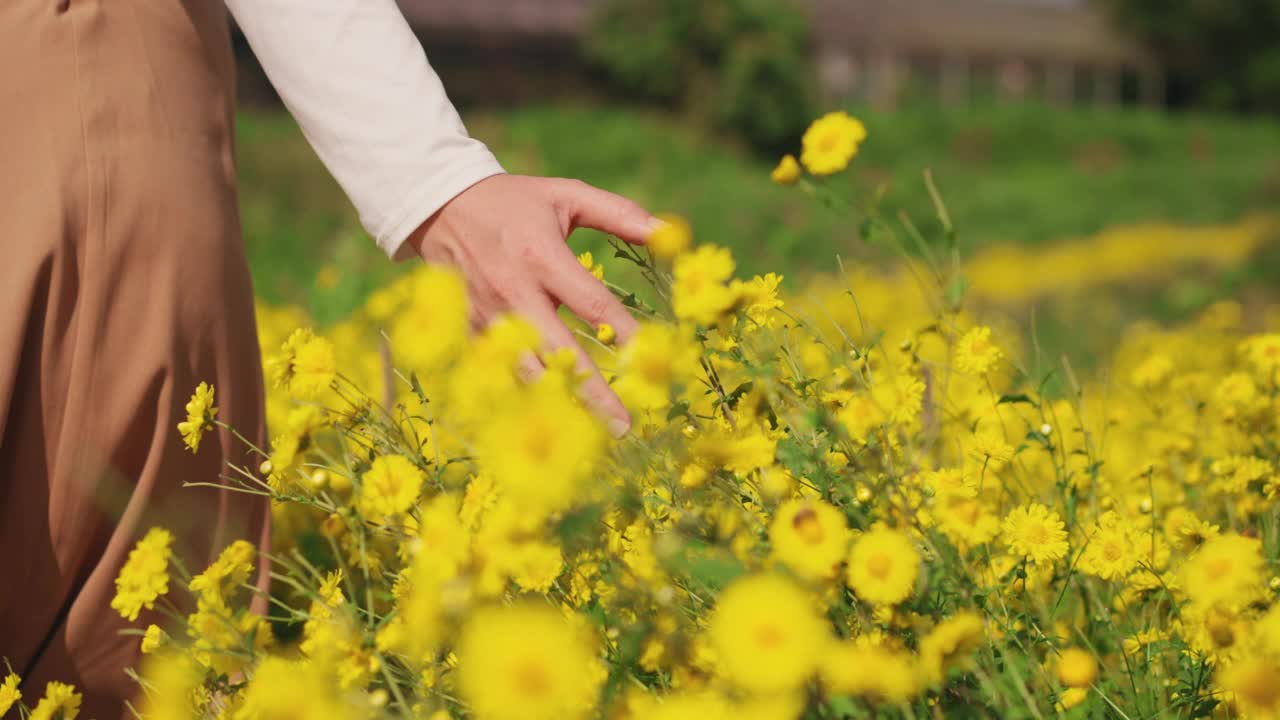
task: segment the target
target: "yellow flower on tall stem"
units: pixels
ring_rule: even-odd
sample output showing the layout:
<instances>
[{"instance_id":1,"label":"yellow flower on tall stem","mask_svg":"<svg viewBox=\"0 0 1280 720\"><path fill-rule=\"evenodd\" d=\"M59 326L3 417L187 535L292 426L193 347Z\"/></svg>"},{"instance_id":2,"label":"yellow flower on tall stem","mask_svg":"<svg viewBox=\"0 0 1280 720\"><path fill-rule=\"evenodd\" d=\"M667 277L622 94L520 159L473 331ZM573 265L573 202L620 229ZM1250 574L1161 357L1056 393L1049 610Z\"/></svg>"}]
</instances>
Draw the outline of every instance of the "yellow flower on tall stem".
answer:
<instances>
[{"instance_id":1,"label":"yellow flower on tall stem","mask_svg":"<svg viewBox=\"0 0 1280 720\"><path fill-rule=\"evenodd\" d=\"M1058 514L1040 503L1032 504L1014 509L1006 518L1002 525L1005 541L1014 553L1038 564L1048 564L1061 559L1065 556L1069 548L1064 524Z\"/></svg>"},{"instance_id":2,"label":"yellow flower on tall stem","mask_svg":"<svg viewBox=\"0 0 1280 720\"><path fill-rule=\"evenodd\" d=\"M476 720L573 720L589 716L598 700L599 690L606 675L585 629L550 606L530 604L501 608L482 608L474 613L464 627L457 646L458 688Z\"/></svg>"},{"instance_id":3,"label":"yellow flower on tall stem","mask_svg":"<svg viewBox=\"0 0 1280 720\"><path fill-rule=\"evenodd\" d=\"M990 327L980 326L970 330L961 337L955 346L955 368L962 373L982 376L986 375L996 368L1003 355L999 347L992 342Z\"/></svg>"},{"instance_id":4,"label":"yellow flower on tall stem","mask_svg":"<svg viewBox=\"0 0 1280 720\"><path fill-rule=\"evenodd\" d=\"M758 693L776 693L800 687L817 668L821 651L828 639L829 633L821 617L813 608L811 598L792 582L778 575L756 575L737 580L722 592L709 625L710 640L715 650L719 668L729 681L745 690Z\"/></svg>"},{"instance_id":5,"label":"yellow flower on tall stem","mask_svg":"<svg viewBox=\"0 0 1280 720\"><path fill-rule=\"evenodd\" d=\"M901 532L886 528L878 528L865 533L856 540L850 554L847 579L849 585L860 598L867 602L879 605L894 605L905 601L913 593L919 572L920 556L911 540Z\"/></svg>"},{"instance_id":6,"label":"yellow flower on tall stem","mask_svg":"<svg viewBox=\"0 0 1280 720\"><path fill-rule=\"evenodd\" d=\"M74 686L66 683L52 681L47 683L44 697L40 700L29 716L27 720L74 720L79 714L82 699L82 695L76 691Z\"/></svg>"},{"instance_id":7,"label":"yellow flower on tall stem","mask_svg":"<svg viewBox=\"0 0 1280 720\"><path fill-rule=\"evenodd\" d=\"M0 685L0 717L3 717L10 709L10 708L22 698L22 694L19 688L21 681L20 677L13 673L9 673Z\"/></svg>"},{"instance_id":8,"label":"yellow flower on tall stem","mask_svg":"<svg viewBox=\"0 0 1280 720\"><path fill-rule=\"evenodd\" d=\"M158 598L168 592L169 580L168 569L171 555L172 533L162 528L152 528L137 544L131 552L115 581L117 591L110 605L123 617L131 621L136 620L142 608L151 609Z\"/></svg>"},{"instance_id":9,"label":"yellow flower on tall stem","mask_svg":"<svg viewBox=\"0 0 1280 720\"><path fill-rule=\"evenodd\" d=\"M838 565L845 556L850 535L844 514L832 505L817 499L787 501L779 508L769 529L769 537L775 556L800 576L813 580L833 578L836 574Z\"/></svg>"},{"instance_id":10,"label":"yellow flower on tall stem","mask_svg":"<svg viewBox=\"0 0 1280 720\"><path fill-rule=\"evenodd\" d=\"M206 382L201 382L197 387L193 395L186 405L187 419L182 422L178 423L177 427L186 445L193 453L198 451L202 435L210 429L218 412L218 408L214 406L214 388Z\"/></svg>"},{"instance_id":11,"label":"yellow flower on tall stem","mask_svg":"<svg viewBox=\"0 0 1280 720\"><path fill-rule=\"evenodd\" d=\"M737 295L727 284L734 271L735 263L728 250L714 245L702 245L693 252L681 255L676 259L673 269L672 304L676 318L704 325L712 325L731 310L737 300Z\"/></svg>"},{"instance_id":12,"label":"yellow flower on tall stem","mask_svg":"<svg viewBox=\"0 0 1280 720\"><path fill-rule=\"evenodd\" d=\"M1057 660L1057 673L1060 682L1069 687L1086 688L1096 680L1098 675L1098 663L1092 654L1080 648L1073 647L1062 651Z\"/></svg>"},{"instance_id":13,"label":"yellow flower on tall stem","mask_svg":"<svg viewBox=\"0 0 1280 720\"><path fill-rule=\"evenodd\" d=\"M829 113L814 121L803 135L801 161L808 172L820 176L830 175L844 170L856 155L860 145L866 139L867 133L863 124L842 110Z\"/></svg>"},{"instance_id":14,"label":"yellow flower on tall stem","mask_svg":"<svg viewBox=\"0 0 1280 720\"><path fill-rule=\"evenodd\" d=\"M776 167L771 173L771 178L774 183L781 185L792 185L799 179L800 173L800 168L799 164L794 156L790 154L786 154L781 159Z\"/></svg>"},{"instance_id":15,"label":"yellow flower on tall stem","mask_svg":"<svg viewBox=\"0 0 1280 720\"><path fill-rule=\"evenodd\" d=\"M686 251L692 245L692 230L687 220L677 215L665 213L657 215L659 223L647 238L646 245L655 256L662 260L669 260Z\"/></svg>"},{"instance_id":16,"label":"yellow flower on tall stem","mask_svg":"<svg viewBox=\"0 0 1280 720\"><path fill-rule=\"evenodd\" d=\"M426 477L411 460L401 455L388 455L376 458L367 472L363 474L359 496L359 509L365 518L373 522L379 522L389 517L407 512L418 498Z\"/></svg>"}]
</instances>

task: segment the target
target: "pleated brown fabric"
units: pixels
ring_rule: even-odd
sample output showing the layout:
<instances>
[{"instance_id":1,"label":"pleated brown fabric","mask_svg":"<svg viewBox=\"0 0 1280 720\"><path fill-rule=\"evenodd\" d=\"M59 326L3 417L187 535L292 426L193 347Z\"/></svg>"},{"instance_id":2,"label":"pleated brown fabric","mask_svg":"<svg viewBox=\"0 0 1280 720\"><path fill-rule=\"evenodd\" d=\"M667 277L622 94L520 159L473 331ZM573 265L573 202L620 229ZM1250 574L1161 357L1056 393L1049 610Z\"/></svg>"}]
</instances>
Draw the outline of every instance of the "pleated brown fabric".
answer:
<instances>
[{"instance_id":1,"label":"pleated brown fabric","mask_svg":"<svg viewBox=\"0 0 1280 720\"><path fill-rule=\"evenodd\" d=\"M197 570L229 541L243 537L265 544L269 512L254 496L205 488L182 488L185 481L216 482L226 460L256 466L243 445L224 432L207 435L198 455L186 451L175 429L193 389L202 380L215 384L220 415L265 448L262 383L250 283L238 224L232 141L234 68L223 4L214 0L3 0L0 4L0 553L0 652L24 677L23 696L34 703L50 679L73 683L85 693L81 717L113 720L124 715L123 701L138 690L123 670L137 663L139 637L119 634L126 627L143 627L155 615L128 624L109 608L115 577L135 541L155 524L171 528L180 541L178 550Z\"/></svg>"}]
</instances>

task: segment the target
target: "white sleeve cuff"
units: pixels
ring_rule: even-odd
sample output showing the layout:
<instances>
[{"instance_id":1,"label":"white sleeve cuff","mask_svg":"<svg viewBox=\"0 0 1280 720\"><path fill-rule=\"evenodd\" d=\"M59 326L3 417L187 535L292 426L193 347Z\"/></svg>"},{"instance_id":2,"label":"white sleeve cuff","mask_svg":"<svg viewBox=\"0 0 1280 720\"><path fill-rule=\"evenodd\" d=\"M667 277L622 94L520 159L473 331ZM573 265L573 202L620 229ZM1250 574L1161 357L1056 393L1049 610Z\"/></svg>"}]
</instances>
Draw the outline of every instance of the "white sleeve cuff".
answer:
<instances>
[{"instance_id":1,"label":"white sleeve cuff","mask_svg":"<svg viewBox=\"0 0 1280 720\"><path fill-rule=\"evenodd\" d=\"M506 172L488 150L476 153L469 162L455 166L439 168L410 192L398 209L389 215L383 227L371 229L377 244L393 260L402 261L413 256L413 249L404 243L413 231L452 199L478 182L492 176Z\"/></svg>"}]
</instances>

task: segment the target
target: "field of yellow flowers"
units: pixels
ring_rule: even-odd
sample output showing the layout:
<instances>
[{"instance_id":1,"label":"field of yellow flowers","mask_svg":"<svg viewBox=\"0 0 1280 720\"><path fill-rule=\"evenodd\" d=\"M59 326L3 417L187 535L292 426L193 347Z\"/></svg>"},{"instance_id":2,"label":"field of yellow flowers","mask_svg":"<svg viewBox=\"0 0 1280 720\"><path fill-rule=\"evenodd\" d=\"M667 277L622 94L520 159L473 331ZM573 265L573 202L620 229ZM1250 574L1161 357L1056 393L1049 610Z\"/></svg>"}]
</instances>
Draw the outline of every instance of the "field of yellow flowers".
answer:
<instances>
[{"instance_id":1,"label":"field of yellow flowers","mask_svg":"<svg viewBox=\"0 0 1280 720\"><path fill-rule=\"evenodd\" d=\"M488 720L949 717L1280 717L1280 604L1276 604L1280 332L1249 332L1240 306L1220 302L1181 328L1136 324L1118 343L1112 364L1090 377L1060 366L1056 386L1029 371L1030 342L987 301L1018 301L1065 282L1085 283L1106 247L1117 251L1105 267L1159 263L1102 237L1093 249L1019 258L1011 251L961 263L940 201L944 237L927 239L873 217L866 225L913 248L896 272L843 269L783 298L777 274L737 280L732 256L673 218L644 248L615 246L654 286L645 294L614 287L643 323L622 347L610 327L580 328L580 335L636 419L631 435L615 442L576 398L573 356L544 352L545 373L531 383L517 380L517 364L540 347L535 331L515 317L470 336L465 286L449 271L423 267L375 294L349 319L318 334L298 309L262 307L259 318L275 436L254 467L228 468L228 490L269 496L276 522L270 616L253 614L255 549L236 542L208 568L189 568L169 551L170 533L156 527L140 542L118 580L114 607L127 617L158 607L172 623L138 628L144 654L140 714L146 718L472 718ZM857 120L838 112L815 122L800 157L781 161L774 180L822 196L823 177L845 169L866 135ZM1151 247L1172 259L1246 254L1260 232L1249 222L1206 237L1165 228L1132 230L1165 238ZM217 419L217 389L201 384L179 429L192 451ZM53 684L31 718L74 717L75 689ZM12 676L0 689L0 714L16 701ZM581 261L607 281L594 258Z\"/></svg>"}]
</instances>

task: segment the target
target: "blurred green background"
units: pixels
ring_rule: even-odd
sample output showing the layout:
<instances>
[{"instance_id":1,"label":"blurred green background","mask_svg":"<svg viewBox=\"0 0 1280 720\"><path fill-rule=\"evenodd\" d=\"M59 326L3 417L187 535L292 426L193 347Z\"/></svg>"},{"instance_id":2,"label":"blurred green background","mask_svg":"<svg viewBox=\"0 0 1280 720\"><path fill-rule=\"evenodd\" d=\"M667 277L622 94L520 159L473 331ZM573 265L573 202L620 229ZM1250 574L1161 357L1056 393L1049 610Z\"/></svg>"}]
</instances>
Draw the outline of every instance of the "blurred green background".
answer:
<instances>
[{"instance_id":1,"label":"blurred green background","mask_svg":"<svg viewBox=\"0 0 1280 720\"><path fill-rule=\"evenodd\" d=\"M959 231L961 250L970 256L994 245L1068 242L1112 227L1154 220L1197 226L1230 222L1280 208L1280 122L1255 100L1266 95L1265 77L1231 94L1170 63L1161 68L1166 91L1156 102L1139 103L1136 86L1118 84L1111 102L1057 100L1023 81L1011 91L983 94L975 77L964 101L942 101L926 67L917 83L899 82L888 97L868 79L863 92L822 89L819 33L801 3L721 0L701 4L659 0L613 0L592 4L579 38L533 49L514 41L469 48L470 36L440 35L405 5L474 135L487 142L511 172L574 177L631 197L653 210L688 216L699 240L732 247L743 274L778 270L796 288L811 273L833 270L837 254L847 262L890 263L892 254L861 239L862 214L828 207L796 187L777 187L768 176L781 151L798 151L799 135L813 114L842 107L864 120L870 135L849 173L830 182L830 192L895 223L903 215L919 226L929 243L942 240L921 172L930 168ZM244 104L237 127L242 216L257 292L268 302L303 304L323 324L342 317L407 264L391 264L363 232L343 195L311 151L290 117L271 99L242 47ZM1124 308L1116 324L1145 313L1176 320L1222 297L1271 297L1280 282L1280 255L1268 241L1232 267L1212 269L1191 262L1176 275L1105 287ZM574 248L608 256L604 238L584 231L570 240ZM1117 27L1141 26L1141 2L1122 3ZM1089 307L1068 305L1056 322L1064 333ZM1136 35L1132 41L1147 56L1160 60L1159 40ZM502 79L488 98L486 68ZM1040 317L1041 329L1055 325L1054 317ZM640 27L637 16L663 21ZM998 67L994 81L1009 80Z\"/></svg>"}]
</instances>

